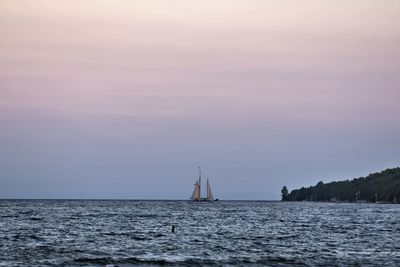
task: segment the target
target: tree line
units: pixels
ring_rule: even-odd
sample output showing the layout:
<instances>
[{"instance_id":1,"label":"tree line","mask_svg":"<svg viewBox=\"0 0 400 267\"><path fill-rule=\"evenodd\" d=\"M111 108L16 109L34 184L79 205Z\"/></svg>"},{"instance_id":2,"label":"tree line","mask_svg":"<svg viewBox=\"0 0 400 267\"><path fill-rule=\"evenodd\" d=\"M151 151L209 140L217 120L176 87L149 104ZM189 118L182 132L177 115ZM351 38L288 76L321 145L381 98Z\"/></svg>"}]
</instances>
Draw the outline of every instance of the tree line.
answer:
<instances>
[{"instance_id":1,"label":"tree line","mask_svg":"<svg viewBox=\"0 0 400 267\"><path fill-rule=\"evenodd\" d=\"M371 174L365 177L355 178L351 180L340 181L336 181L328 183L318 182L315 186L305 187L293 190L290 193L285 185L281 191L282 197L282 201L323 201L356 202L375 202L396 203L400 203L400 168L396 167L379 172Z\"/></svg>"}]
</instances>

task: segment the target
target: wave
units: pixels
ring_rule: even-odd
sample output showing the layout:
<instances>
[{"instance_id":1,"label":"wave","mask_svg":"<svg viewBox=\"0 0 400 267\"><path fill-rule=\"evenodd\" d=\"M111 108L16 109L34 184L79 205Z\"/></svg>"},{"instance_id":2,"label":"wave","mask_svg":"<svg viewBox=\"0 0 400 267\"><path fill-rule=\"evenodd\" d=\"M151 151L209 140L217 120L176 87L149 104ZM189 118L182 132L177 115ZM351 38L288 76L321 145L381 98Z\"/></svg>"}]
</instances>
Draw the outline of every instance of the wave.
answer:
<instances>
[{"instance_id":1,"label":"wave","mask_svg":"<svg viewBox=\"0 0 400 267\"><path fill-rule=\"evenodd\" d=\"M228 260L199 259L193 258L188 258L179 260L161 259L148 259L133 257L129 257L121 259L117 259L110 257L103 257L93 258L84 257L73 260L74 262L82 265L112 265L116 267L120 264L126 266L126 265L153 266L210 266L233 265L247 265L245 266L263 265L286 266L288 263L291 266L304 266L304 263L294 261L296 260L281 257L269 257L261 259L255 260L254 261L249 258L232 258Z\"/></svg>"}]
</instances>

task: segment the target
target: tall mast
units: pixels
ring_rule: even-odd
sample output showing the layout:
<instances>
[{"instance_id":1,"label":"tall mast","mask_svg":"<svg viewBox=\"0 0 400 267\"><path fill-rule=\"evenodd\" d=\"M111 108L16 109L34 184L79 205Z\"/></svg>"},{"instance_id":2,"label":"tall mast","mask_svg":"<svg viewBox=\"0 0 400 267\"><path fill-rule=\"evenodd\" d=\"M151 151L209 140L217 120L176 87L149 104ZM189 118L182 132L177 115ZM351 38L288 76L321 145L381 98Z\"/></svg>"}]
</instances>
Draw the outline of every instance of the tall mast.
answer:
<instances>
[{"instance_id":1,"label":"tall mast","mask_svg":"<svg viewBox=\"0 0 400 267\"><path fill-rule=\"evenodd\" d=\"M201 199L201 169L202 168L198 167L199 171L199 193Z\"/></svg>"},{"instance_id":2,"label":"tall mast","mask_svg":"<svg viewBox=\"0 0 400 267\"><path fill-rule=\"evenodd\" d=\"M207 200L210 200L209 187L210 189L209 185L209 181L207 177Z\"/></svg>"}]
</instances>

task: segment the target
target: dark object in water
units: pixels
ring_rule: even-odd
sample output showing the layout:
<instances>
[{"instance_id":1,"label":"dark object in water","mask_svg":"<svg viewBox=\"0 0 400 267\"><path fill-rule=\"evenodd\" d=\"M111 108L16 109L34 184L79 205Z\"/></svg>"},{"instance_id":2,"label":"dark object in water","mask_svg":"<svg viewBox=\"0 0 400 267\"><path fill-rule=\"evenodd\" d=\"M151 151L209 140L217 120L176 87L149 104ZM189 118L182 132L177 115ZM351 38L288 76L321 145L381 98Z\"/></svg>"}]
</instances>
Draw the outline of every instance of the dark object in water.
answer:
<instances>
[{"instance_id":1,"label":"dark object in water","mask_svg":"<svg viewBox=\"0 0 400 267\"><path fill-rule=\"evenodd\" d=\"M172 227L171 232L174 233L175 231L175 225L172 225Z\"/></svg>"}]
</instances>

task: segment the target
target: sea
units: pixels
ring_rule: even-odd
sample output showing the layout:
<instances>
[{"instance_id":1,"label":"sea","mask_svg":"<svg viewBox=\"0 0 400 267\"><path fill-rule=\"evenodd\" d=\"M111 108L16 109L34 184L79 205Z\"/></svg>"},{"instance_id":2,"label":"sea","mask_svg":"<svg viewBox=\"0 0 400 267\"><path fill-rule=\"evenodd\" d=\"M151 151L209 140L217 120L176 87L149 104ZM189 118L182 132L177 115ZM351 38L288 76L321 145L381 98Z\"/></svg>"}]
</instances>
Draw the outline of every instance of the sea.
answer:
<instances>
[{"instance_id":1,"label":"sea","mask_svg":"<svg viewBox=\"0 0 400 267\"><path fill-rule=\"evenodd\" d=\"M400 205L355 203L270 202L266 201L221 201L210 203L195 203L188 201L100 200L0 200L0 266L265 266L400 266ZM171 226L175 226L174 233Z\"/></svg>"}]
</instances>

